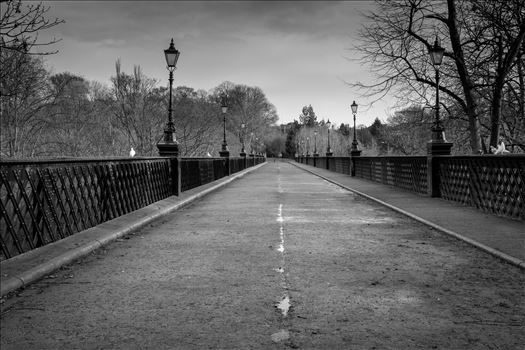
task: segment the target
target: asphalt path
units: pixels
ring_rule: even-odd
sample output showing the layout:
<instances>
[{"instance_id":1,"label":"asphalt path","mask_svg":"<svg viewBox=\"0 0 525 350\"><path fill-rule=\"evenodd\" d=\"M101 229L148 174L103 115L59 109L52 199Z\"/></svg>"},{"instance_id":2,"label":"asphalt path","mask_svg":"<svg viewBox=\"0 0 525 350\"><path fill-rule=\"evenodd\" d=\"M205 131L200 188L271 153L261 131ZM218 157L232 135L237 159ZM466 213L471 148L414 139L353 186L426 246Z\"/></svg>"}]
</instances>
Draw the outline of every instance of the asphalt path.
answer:
<instances>
[{"instance_id":1,"label":"asphalt path","mask_svg":"<svg viewBox=\"0 0 525 350\"><path fill-rule=\"evenodd\" d=\"M23 289L1 303L1 349L375 349L521 349L525 341L525 277L521 270L455 239L286 163L275 162L268 165L184 208L166 216Z\"/></svg>"}]
</instances>

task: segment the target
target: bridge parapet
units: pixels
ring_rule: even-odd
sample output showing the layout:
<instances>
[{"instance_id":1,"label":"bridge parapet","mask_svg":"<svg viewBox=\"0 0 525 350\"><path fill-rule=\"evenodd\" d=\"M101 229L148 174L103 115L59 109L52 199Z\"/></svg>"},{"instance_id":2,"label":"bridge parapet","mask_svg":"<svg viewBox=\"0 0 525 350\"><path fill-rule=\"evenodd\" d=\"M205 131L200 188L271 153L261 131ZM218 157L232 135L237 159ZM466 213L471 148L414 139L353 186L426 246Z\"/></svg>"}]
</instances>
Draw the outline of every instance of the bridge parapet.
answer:
<instances>
[{"instance_id":1,"label":"bridge parapet","mask_svg":"<svg viewBox=\"0 0 525 350\"><path fill-rule=\"evenodd\" d=\"M471 206L488 213L520 220L525 220L525 155L440 156L430 155L426 156L328 157L319 157L316 163L317 167L344 174L352 175L352 166L355 171L355 176L361 178L400 188L423 195L438 197L465 205ZM312 166L314 164L304 157L298 157L295 161Z\"/></svg>"},{"instance_id":2,"label":"bridge parapet","mask_svg":"<svg viewBox=\"0 0 525 350\"><path fill-rule=\"evenodd\" d=\"M265 157L254 157L248 161L243 158L179 158L154 157L148 158L72 159L25 161L8 160L0 162L0 261L53 242L166 198L219 179L227 175L264 162Z\"/></svg>"}]
</instances>

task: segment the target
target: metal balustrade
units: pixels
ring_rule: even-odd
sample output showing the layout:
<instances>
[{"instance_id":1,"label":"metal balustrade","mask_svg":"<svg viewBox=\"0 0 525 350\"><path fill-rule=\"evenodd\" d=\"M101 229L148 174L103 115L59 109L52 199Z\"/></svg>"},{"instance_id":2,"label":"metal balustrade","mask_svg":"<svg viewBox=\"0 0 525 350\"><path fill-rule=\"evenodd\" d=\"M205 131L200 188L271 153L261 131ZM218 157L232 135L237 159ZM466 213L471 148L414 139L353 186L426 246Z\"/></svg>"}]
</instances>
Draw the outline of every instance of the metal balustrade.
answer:
<instances>
[{"instance_id":1,"label":"metal balustrade","mask_svg":"<svg viewBox=\"0 0 525 350\"><path fill-rule=\"evenodd\" d=\"M427 160L425 156L402 156L380 157L361 157L355 157L355 173L357 177L363 178L381 183L398 187L418 193L423 194L427 194L428 190L427 185Z\"/></svg>"},{"instance_id":2,"label":"metal balustrade","mask_svg":"<svg viewBox=\"0 0 525 350\"><path fill-rule=\"evenodd\" d=\"M509 155L501 156L489 155L487 156L458 156L454 157L446 156L440 157L439 165L440 189L442 198L463 204L473 206L487 213L525 220L525 156L519 155Z\"/></svg>"},{"instance_id":3,"label":"metal balustrade","mask_svg":"<svg viewBox=\"0 0 525 350\"><path fill-rule=\"evenodd\" d=\"M265 161L265 157L241 158L180 158L154 158L75 159L27 161L0 161L0 260L4 260L58 240L166 198L213 181ZM177 183L180 175L180 191Z\"/></svg>"},{"instance_id":4,"label":"metal balustrade","mask_svg":"<svg viewBox=\"0 0 525 350\"><path fill-rule=\"evenodd\" d=\"M520 220L525 220L525 155L481 155L479 156L410 156L368 157L364 156L350 157L320 157L316 159L316 167L330 170L336 172L351 175L353 166L357 177L397 187L423 195L441 198L477 208L488 213ZM303 164L314 165L306 157L297 157L296 161Z\"/></svg>"}]
</instances>

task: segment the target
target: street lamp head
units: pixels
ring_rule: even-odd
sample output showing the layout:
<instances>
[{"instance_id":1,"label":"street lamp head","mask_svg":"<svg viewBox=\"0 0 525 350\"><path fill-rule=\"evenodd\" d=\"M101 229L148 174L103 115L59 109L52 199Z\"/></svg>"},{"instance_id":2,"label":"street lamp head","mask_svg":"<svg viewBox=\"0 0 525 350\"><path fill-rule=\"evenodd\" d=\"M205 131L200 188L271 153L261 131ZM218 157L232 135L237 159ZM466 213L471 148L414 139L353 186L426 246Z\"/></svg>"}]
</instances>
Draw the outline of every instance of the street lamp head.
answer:
<instances>
[{"instance_id":1,"label":"street lamp head","mask_svg":"<svg viewBox=\"0 0 525 350\"><path fill-rule=\"evenodd\" d=\"M318 131L317 133L317 130L314 130L314 135L317 135Z\"/></svg>"},{"instance_id":2,"label":"street lamp head","mask_svg":"<svg viewBox=\"0 0 525 350\"><path fill-rule=\"evenodd\" d=\"M175 49L173 39L171 39L171 42L169 48L165 50L164 51L167 64L169 70L173 70L177 67L176 66L180 53L179 51Z\"/></svg>"},{"instance_id":3,"label":"street lamp head","mask_svg":"<svg viewBox=\"0 0 525 350\"><path fill-rule=\"evenodd\" d=\"M357 105L354 100L351 106L352 113L355 114L357 113L357 109L358 105Z\"/></svg>"},{"instance_id":4,"label":"street lamp head","mask_svg":"<svg viewBox=\"0 0 525 350\"><path fill-rule=\"evenodd\" d=\"M328 119L326 123L327 128L330 129L331 125L331 123L329 119Z\"/></svg>"},{"instance_id":5,"label":"street lamp head","mask_svg":"<svg viewBox=\"0 0 525 350\"><path fill-rule=\"evenodd\" d=\"M222 96L221 102L221 106L222 112L224 115L227 111L228 109L227 100L226 102L226 97L224 96Z\"/></svg>"},{"instance_id":6,"label":"street lamp head","mask_svg":"<svg viewBox=\"0 0 525 350\"><path fill-rule=\"evenodd\" d=\"M438 66L442 63L443 56L445 51L445 49L440 46L439 41L437 35L433 46L429 48L429 52L431 60L433 65L437 67Z\"/></svg>"},{"instance_id":7,"label":"street lamp head","mask_svg":"<svg viewBox=\"0 0 525 350\"><path fill-rule=\"evenodd\" d=\"M242 130L243 129L247 126L243 123L241 125Z\"/></svg>"}]
</instances>

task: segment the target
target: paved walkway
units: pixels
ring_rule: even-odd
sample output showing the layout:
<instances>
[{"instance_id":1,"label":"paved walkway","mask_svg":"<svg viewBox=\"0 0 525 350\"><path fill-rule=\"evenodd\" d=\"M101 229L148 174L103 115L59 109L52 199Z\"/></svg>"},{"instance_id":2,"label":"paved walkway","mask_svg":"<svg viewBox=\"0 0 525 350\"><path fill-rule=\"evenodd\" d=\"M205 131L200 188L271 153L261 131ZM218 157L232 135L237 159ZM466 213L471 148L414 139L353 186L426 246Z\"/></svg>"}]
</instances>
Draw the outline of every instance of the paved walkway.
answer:
<instances>
[{"instance_id":1,"label":"paved walkway","mask_svg":"<svg viewBox=\"0 0 525 350\"><path fill-rule=\"evenodd\" d=\"M294 165L320 176L329 181L388 206L419 221L430 225L439 230L459 238L511 263L525 268L525 222L503 218L484 213L474 208L464 206L442 199L423 196L391 186L382 185L378 183L293 162Z\"/></svg>"},{"instance_id":2,"label":"paved walkway","mask_svg":"<svg viewBox=\"0 0 525 350\"><path fill-rule=\"evenodd\" d=\"M271 162L212 192L156 219L127 229L124 236L113 235L138 217L145 218L172 205L162 202L147 210L129 214L116 224L110 223L104 227L115 241L62 268L3 299L1 305L0 345L2 349L372 349L521 349L525 339L525 275L522 270L469 245L287 163ZM108 240L101 237L97 241L106 244Z\"/></svg>"}]
</instances>

